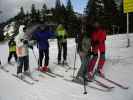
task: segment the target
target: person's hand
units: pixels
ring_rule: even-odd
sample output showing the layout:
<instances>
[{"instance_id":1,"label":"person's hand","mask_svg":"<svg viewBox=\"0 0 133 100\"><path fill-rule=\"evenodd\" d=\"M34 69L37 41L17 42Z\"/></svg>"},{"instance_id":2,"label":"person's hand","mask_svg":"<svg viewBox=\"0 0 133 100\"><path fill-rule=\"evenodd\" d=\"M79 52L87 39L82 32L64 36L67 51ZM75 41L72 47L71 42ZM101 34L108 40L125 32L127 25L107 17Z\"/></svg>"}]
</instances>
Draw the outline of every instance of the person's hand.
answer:
<instances>
[{"instance_id":1,"label":"person's hand","mask_svg":"<svg viewBox=\"0 0 133 100\"><path fill-rule=\"evenodd\" d=\"M79 54L82 59L85 55L85 53L81 51L80 50Z\"/></svg>"}]
</instances>

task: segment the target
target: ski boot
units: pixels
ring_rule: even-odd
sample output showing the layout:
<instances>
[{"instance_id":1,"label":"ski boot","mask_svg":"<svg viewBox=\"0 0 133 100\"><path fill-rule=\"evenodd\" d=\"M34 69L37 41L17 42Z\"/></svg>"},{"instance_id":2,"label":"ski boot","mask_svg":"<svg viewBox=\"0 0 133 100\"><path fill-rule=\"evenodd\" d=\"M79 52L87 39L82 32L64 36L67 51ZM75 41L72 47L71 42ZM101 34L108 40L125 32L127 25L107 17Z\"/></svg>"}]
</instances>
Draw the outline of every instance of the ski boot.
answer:
<instances>
[{"instance_id":1,"label":"ski boot","mask_svg":"<svg viewBox=\"0 0 133 100\"><path fill-rule=\"evenodd\" d=\"M94 76L92 72L89 72L88 75L88 80L86 81L91 82L92 82L94 77Z\"/></svg>"},{"instance_id":2,"label":"ski boot","mask_svg":"<svg viewBox=\"0 0 133 100\"><path fill-rule=\"evenodd\" d=\"M29 71L25 71L23 74L27 76L31 76L31 73Z\"/></svg>"},{"instance_id":3,"label":"ski boot","mask_svg":"<svg viewBox=\"0 0 133 100\"><path fill-rule=\"evenodd\" d=\"M18 78L23 79L24 79L24 77L22 73L18 73L17 76Z\"/></svg>"},{"instance_id":4,"label":"ski boot","mask_svg":"<svg viewBox=\"0 0 133 100\"><path fill-rule=\"evenodd\" d=\"M103 73L102 69L97 69L95 72L97 73L95 74L101 77L105 77L104 72Z\"/></svg>"},{"instance_id":5,"label":"ski boot","mask_svg":"<svg viewBox=\"0 0 133 100\"><path fill-rule=\"evenodd\" d=\"M64 65L68 65L67 61L65 60L63 60L62 64Z\"/></svg>"},{"instance_id":6,"label":"ski boot","mask_svg":"<svg viewBox=\"0 0 133 100\"><path fill-rule=\"evenodd\" d=\"M58 65L62 64L61 63L61 61L58 61Z\"/></svg>"},{"instance_id":7,"label":"ski boot","mask_svg":"<svg viewBox=\"0 0 133 100\"><path fill-rule=\"evenodd\" d=\"M42 72L48 72L48 66L44 66L43 68L42 66Z\"/></svg>"}]
</instances>

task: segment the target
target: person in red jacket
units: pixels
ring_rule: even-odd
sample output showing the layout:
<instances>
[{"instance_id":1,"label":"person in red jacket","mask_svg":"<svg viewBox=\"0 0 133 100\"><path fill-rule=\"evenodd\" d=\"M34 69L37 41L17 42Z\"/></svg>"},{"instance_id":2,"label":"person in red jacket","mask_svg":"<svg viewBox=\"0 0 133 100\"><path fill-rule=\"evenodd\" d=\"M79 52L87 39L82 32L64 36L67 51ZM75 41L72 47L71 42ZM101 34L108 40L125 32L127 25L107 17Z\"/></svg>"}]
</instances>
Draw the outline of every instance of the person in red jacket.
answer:
<instances>
[{"instance_id":1,"label":"person in red jacket","mask_svg":"<svg viewBox=\"0 0 133 100\"><path fill-rule=\"evenodd\" d=\"M89 80L92 80L93 78L93 72L96 62L98 58L98 50L100 54L100 57L98 62L97 71L100 76L104 77L103 68L103 66L105 62L105 47L106 33L105 29L101 26L99 22L94 22L94 24L93 24L95 29L91 34L91 41L92 39L91 43L92 47L92 52L93 56L89 64L88 65L88 76Z\"/></svg>"}]
</instances>

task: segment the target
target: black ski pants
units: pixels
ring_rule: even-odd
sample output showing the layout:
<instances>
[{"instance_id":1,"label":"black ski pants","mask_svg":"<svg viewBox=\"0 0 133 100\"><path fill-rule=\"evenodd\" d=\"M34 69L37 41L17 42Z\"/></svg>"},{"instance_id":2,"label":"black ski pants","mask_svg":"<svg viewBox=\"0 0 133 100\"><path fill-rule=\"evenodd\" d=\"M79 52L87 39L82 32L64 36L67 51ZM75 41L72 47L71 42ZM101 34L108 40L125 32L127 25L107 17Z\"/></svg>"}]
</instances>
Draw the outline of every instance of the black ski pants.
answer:
<instances>
[{"instance_id":1,"label":"black ski pants","mask_svg":"<svg viewBox=\"0 0 133 100\"><path fill-rule=\"evenodd\" d=\"M23 68L24 66L24 72L28 71L29 69L29 56L25 56L23 57L18 57L18 61L17 74L22 73Z\"/></svg>"},{"instance_id":2,"label":"black ski pants","mask_svg":"<svg viewBox=\"0 0 133 100\"><path fill-rule=\"evenodd\" d=\"M67 42L62 42L58 41L58 62L62 61L61 60L61 55L63 50L63 60L66 60L67 58Z\"/></svg>"},{"instance_id":3,"label":"black ski pants","mask_svg":"<svg viewBox=\"0 0 133 100\"><path fill-rule=\"evenodd\" d=\"M39 67L42 67L42 62L45 55L45 59L44 66L48 66L49 62L49 48L45 49L43 49L39 50L39 58L38 63Z\"/></svg>"},{"instance_id":4,"label":"black ski pants","mask_svg":"<svg viewBox=\"0 0 133 100\"><path fill-rule=\"evenodd\" d=\"M9 63L11 59L14 55L15 61L17 61L17 56L16 52L9 52L8 61Z\"/></svg>"}]
</instances>

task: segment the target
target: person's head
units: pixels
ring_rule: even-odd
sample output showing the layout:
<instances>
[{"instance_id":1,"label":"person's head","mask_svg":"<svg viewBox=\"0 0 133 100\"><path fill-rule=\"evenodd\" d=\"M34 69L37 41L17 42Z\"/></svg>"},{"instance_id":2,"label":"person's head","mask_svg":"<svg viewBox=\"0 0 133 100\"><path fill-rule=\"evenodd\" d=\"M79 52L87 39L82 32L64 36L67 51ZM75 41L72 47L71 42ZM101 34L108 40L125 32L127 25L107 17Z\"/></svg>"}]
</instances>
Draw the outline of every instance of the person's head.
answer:
<instances>
[{"instance_id":1,"label":"person's head","mask_svg":"<svg viewBox=\"0 0 133 100\"><path fill-rule=\"evenodd\" d=\"M26 27L24 27L23 30L23 32L26 32Z\"/></svg>"},{"instance_id":2,"label":"person's head","mask_svg":"<svg viewBox=\"0 0 133 100\"><path fill-rule=\"evenodd\" d=\"M59 24L57 28L59 30L64 30L64 28L62 24Z\"/></svg>"},{"instance_id":3,"label":"person's head","mask_svg":"<svg viewBox=\"0 0 133 100\"><path fill-rule=\"evenodd\" d=\"M50 30L50 27L49 26L45 26L44 31L46 32Z\"/></svg>"},{"instance_id":4,"label":"person's head","mask_svg":"<svg viewBox=\"0 0 133 100\"><path fill-rule=\"evenodd\" d=\"M96 28L100 27L100 25L99 21L94 21L93 24L94 28Z\"/></svg>"}]
</instances>

